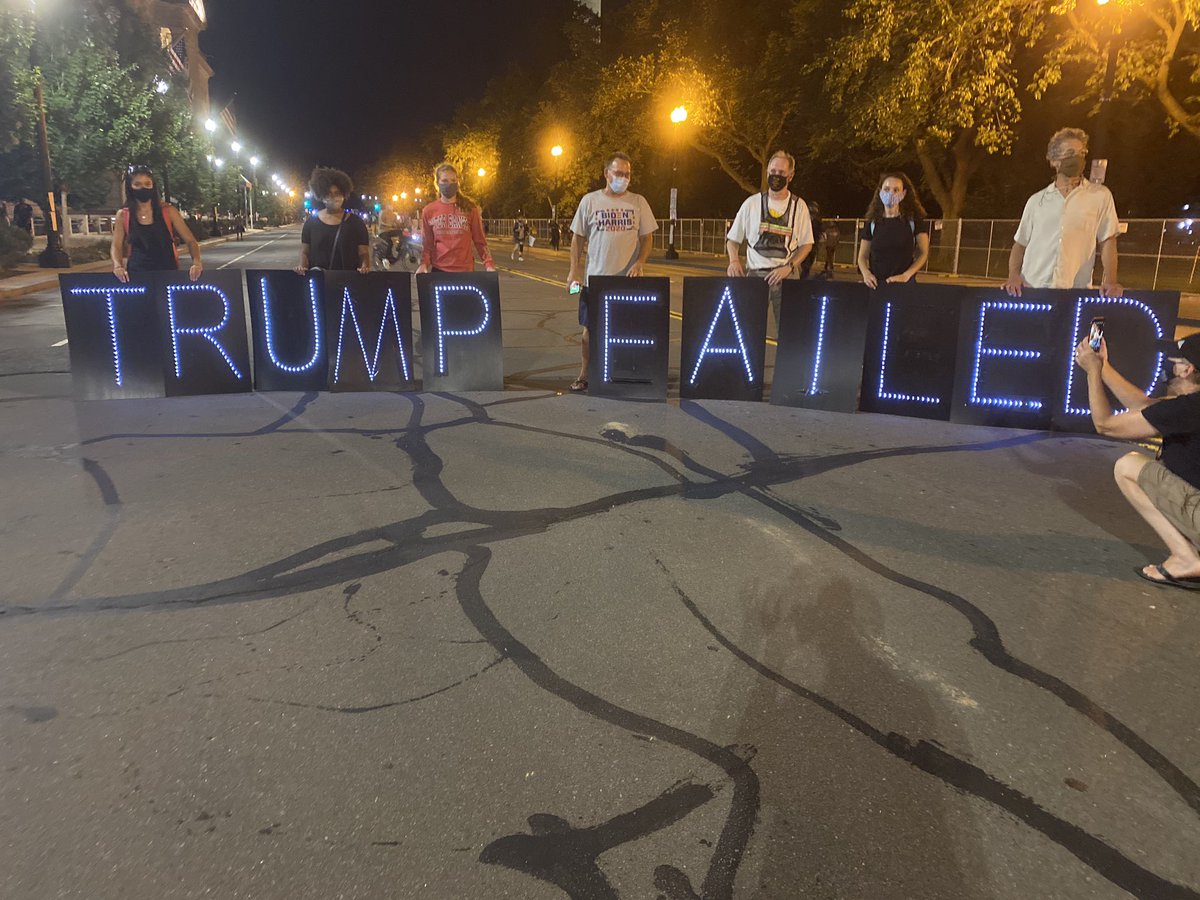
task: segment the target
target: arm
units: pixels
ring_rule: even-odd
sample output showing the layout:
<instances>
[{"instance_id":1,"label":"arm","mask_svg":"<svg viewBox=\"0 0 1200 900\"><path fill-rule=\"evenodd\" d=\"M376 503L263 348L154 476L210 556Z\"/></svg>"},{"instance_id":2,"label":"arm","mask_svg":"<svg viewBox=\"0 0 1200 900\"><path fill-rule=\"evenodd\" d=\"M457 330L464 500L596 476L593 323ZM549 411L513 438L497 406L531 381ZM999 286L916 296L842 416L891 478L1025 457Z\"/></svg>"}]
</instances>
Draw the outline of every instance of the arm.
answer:
<instances>
[{"instance_id":1,"label":"arm","mask_svg":"<svg viewBox=\"0 0 1200 900\"><path fill-rule=\"evenodd\" d=\"M125 263L126 257L126 235L124 218L118 210L114 223L112 242L110 248L110 254L112 259L114 275L123 283L127 283L129 279Z\"/></svg>"},{"instance_id":2,"label":"arm","mask_svg":"<svg viewBox=\"0 0 1200 900\"><path fill-rule=\"evenodd\" d=\"M1089 406L1092 419L1098 433L1105 436L1129 440L1143 439L1155 436L1159 433L1145 418L1140 410L1131 410L1115 416L1104 389L1103 369L1104 361L1100 353L1092 350L1090 344L1085 340L1076 347L1075 361L1087 374Z\"/></svg>"},{"instance_id":3,"label":"arm","mask_svg":"<svg viewBox=\"0 0 1200 900\"><path fill-rule=\"evenodd\" d=\"M1100 252L1103 272L1100 291L1103 296L1120 297L1123 293L1123 288L1118 281L1117 271L1118 267L1117 241L1115 235L1100 243Z\"/></svg>"},{"instance_id":4,"label":"arm","mask_svg":"<svg viewBox=\"0 0 1200 900\"><path fill-rule=\"evenodd\" d=\"M309 268L310 243L302 243L301 248L299 262L294 271L301 275L306 274Z\"/></svg>"},{"instance_id":5,"label":"arm","mask_svg":"<svg viewBox=\"0 0 1200 900\"><path fill-rule=\"evenodd\" d=\"M432 267L432 248L434 245L435 237L431 223L426 220L423 214L420 217L420 227L422 234L422 260L416 271L417 274L427 273L431 271Z\"/></svg>"},{"instance_id":6,"label":"arm","mask_svg":"<svg viewBox=\"0 0 1200 900\"><path fill-rule=\"evenodd\" d=\"M888 283L907 283L920 271L928 258L929 252L929 234L923 231L916 235L916 244L917 252L913 264L902 273L887 279Z\"/></svg>"},{"instance_id":7,"label":"arm","mask_svg":"<svg viewBox=\"0 0 1200 900\"><path fill-rule=\"evenodd\" d=\"M494 272L496 267L490 252L484 232L481 213L477 206L473 211L471 218L471 226L472 238L477 252L487 271Z\"/></svg>"},{"instance_id":8,"label":"arm","mask_svg":"<svg viewBox=\"0 0 1200 900\"><path fill-rule=\"evenodd\" d=\"M727 274L731 277L745 277L745 272L744 267L740 257L740 243L727 238L726 246L729 263L727 270Z\"/></svg>"},{"instance_id":9,"label":"arm","mask_svg":"<svg viewBox=\"0 0 1200 900\"><path fill-rule=\"evenodd\" d=\"M1120 375L1109 363L1107 346L1103 338L1098 353L1102 363L1101 374L1104 385L1116 396L1118 401L1132 411L1140 411L1155 401L1150 398L1139 388Z\"/></svg>"},{"instance_id":10,"label":"arm","mask_svg":"<svg viewBox=\"0 0 1200 900\"><path fill-rule=\"evenodd\" d=\"M869 265L869 254L871 241L863 238L860 242L857 259L858 268L862 276L863 282L869 287L873 289L877 287L877 279L870 270Z\"/></svg>"},{"instance_id":11,"label":"arm","mask_svg":"<svg viewBox=\"0 0 1200 900\"><path fill-rule=\"evenodd\" d=\"M359 244L358 249L359 263L358 272L364 274L371 272L372 268L372 264L369 241L368 243Z\"/></svg>"},{"instance_id":12,"label":"arm","mask_svg":"<svg viewBox=\"0 0 1200 900\"><path fill-rule=\"evenodd\" d=\"M578 233L572 232L570 252L570 266L567 280L568 288L572 282L581 282L582 264L582 256L586 247L586 239L582 238Z\"/></svg>"},{"instance_id":13,"label":"arm","mask_svg":"<svg viewBox=\"0 0 1200 900\"><path fill-rule=\"evenodd\" d=\"M187 246L192 262L189 272L191 280L196 281L203 272L203 266L200 246L176 207L170 206L169 211L175 233L183 239Z\"/></svg>"},{"instance_id":14,"label":"arm","mask_svg":"<svg viewBox=\"0 0 1200 900\"><path fill-rule=\"evenodd\" d=\"M1008 277L1003 286L1005 291L1011 296L1020 297L1024 281L1021 275L1026 246L1015 240L1009 256Z\"/></svg>"},{"instance_id":15,"label":"arm","mask_svg":"<svg viewBox=\"0 0 1200 900\"><path fill-rule=\"evenodd\" d=\"M639 253L638 257L629 270L628 277L640 277L643 273L644 266L650 255L653 243L653 232L650 232L639 237Z\"/></svg>"}]
</instances>

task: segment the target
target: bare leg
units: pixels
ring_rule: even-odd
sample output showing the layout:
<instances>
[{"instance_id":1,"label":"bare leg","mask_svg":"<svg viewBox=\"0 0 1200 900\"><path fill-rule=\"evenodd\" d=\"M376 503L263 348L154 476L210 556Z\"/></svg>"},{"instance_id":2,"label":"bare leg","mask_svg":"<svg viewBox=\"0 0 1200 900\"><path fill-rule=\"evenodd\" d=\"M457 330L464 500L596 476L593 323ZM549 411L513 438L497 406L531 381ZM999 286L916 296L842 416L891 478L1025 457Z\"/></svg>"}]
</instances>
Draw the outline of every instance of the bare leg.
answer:
<instances>
[{"instance_id":1,"label":"bare leg","mask_svg":"<svg viewBox=\"0 0 1200 900\"><path fill-rule=\"evenodd\" d=\"M1138 476L1144 465L1151 461L1147 456L1134 452L1121 457L1114 466L1114 477L1119 488L1126 499L1161 539L1169 551L1169 555L1162 565L1174 577L1185 577L1200 576L1200 553L1192 542L1184 535L1159 511L1137 482ZM1149 577L1159 578L1148 565L1143 570Z\"/></svg>"},{"instance_id":2,"label":"bare leg","mask_svg":"<svg viewBox=\"0 0 1200 900\"><path fill-rule=\"evenodd\" d=\"M582 333L581 340L581 368L579 380L583 381L587 381L590 359L590 347L589 330L585 325Z\"/></svg>"}]
</instances>

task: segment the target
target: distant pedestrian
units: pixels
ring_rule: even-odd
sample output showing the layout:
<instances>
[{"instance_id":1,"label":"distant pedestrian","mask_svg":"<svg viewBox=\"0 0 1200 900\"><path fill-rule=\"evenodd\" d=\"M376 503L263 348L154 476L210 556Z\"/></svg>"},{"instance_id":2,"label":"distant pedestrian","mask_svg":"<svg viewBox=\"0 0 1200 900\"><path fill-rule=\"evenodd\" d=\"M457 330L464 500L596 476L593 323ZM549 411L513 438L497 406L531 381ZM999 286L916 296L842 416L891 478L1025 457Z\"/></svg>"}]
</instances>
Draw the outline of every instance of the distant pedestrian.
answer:
<instances>
[{"instance_id":1,"label":"distant pedestrian","mask_svg":"<svg viewBox=\"0 0 1200 900\"><path fill-rule=\"evenodd\" d=\"M27 231L32 235L33 233L33 206L24 198L20 198L14 207L13 220L13 225L18 228Z\"/></svg>"},{"instance_id":2,"label":"distant pedestrian","mask_svg":"<svg viewBox=\"0 0 1200 900\"><path fill-rule=\"evenodd\" d=\"M7 201L0 200L0 225L5 226L9 226L10 222Z\"/></svg>"},{"instance_id":3,"label":"distant pedestrian","mask_svg":"<svg viewBox=\"0 0 1200 900\"><path fill-rule=\"evenodd\" d=\"M560 227L557 221L552 219L548 224L549 239L551 244L551 248L554 252L558 252L560 248Z\"/></svg>"},{"instance_id":4,"label":"distant pedestrian","mask_svg":"<svg viewBox=\"0 0 1200 900\"><path fill-rule=\"evenodd\" d=\"M178 210L172 205L161 202L153 171L144 166L134 166L129 169L124 180L126 203L116 216L110 250L114 275L122 282L128 282L129 274L178 270L177 238L187 245L191 260L189 274L192 281L196 281L203 271L200 247Z\"/></svg>"},{"instance_id":5,"label":"distant pedestrian","mask_svg":"<svg viewBox=\"0 0 1200 900\"><path fill-rule=\"evenodd\" d=\"M443 164L436 169L435 175L440 197L422 210L423 254L417 273L433 272L470 272L474 270L474 253L477 253L487 271L495 271L495 264L488 247L480 209L470 198L460 192L458 172L453 165Z\"/></svg>"},{"instance_id":6,"label":"distant pedestrian","mask_svg":"<svg viewBox=\"0 0 1200 900\"><path fill-rule=\"evenodd\" d=\"M510 258L519 261L523 261L523 253L526 240L529 234L528 226L523 217L518 217L514 222L512 235L513 245L513 249Z\"/></svg>"},{"instance_id":7,"label":"distant pedestrian","mask_svg":"<svg viewBox=\"0 0 1200 900\"><path fill-rule=\"evenodd\" d=\"M632 169L630 158L626 154L617 152L610 156L604 170L606 187L587 194L581 198L571 226L573 232L567 286L579 291L578 320L582 327L580 376L569 386L571 392L582 392L588 389L589 346L587 281L594 276L640 277L652 249L653 233L658 226L648 202L643 196L629 191ZM586 273L582 267L582 257L586 248L588 259Z\"/></svg>"},{"instance_id":8,"label":"distant pedestrian","mask_svg":"<svg viewBox=\"0 0 1200 900\"><path fill-rule=\"evenodd\" d=\"M361 273L371 272L370 238L366 225L358 215L345 209L346 201L353 189L353 183L345 172L333 168L315 167L310 177L310 187L314 196L323 201L324 206L317 214L307 218L302 228L300 261L294 270L302 274L313 268L348 271L357 269Z\"/></svg>"},{"instance_id":9,"label":"distant pedestrian","mask_svg":"<svg viewBox=\"0 0 1200 900\"><path fill-rule=\"evenodd\" d=\"M768 161L767 178L768 191L750 195L743 203L726 234L726 246L729 263L727 272L730 277L754 276L768 282L770 300L777 327L779 322L783 280L791 276L813 247L813 236L808 206L800 197L790 192L789 185L794 175L794 156L783 151L776 151ZM739 256L743 242L748 244L745 268Z\"/></svg>"},{"instance_id":10,"label":"distant pedestrian","mask_svg":"<svg viewBox=\"0 0 1200 900\"><path fill-rule=\"evenodd\" d=\"M833 278L835 257L840 239L840 230L834 220L823 220L823 231L821 237L824 250L824 265L822 276L829 278Z\"/></svg>"},{"instance_id":11,"label":"distant pedestrian","mask_svg":"<svg viewBox=\"0 0 1200 900\"><path fill-rule=\"evenodd\" d=\"M1010 254L1008 278L1003 286L1011 296L1021 296L1022 287L1074 289L1086 288L1091 284L1098 246L1103 270L1099 292L1105 296L1120 297L1124 290L1117 280L1119 223L1113 198L1107 187L1093 183L1083 177L1088 141L1087 132L1076 128L1063 128L1054 134L1049 143L1046 158L1055 173L1055 180L1047 187L1034 194L1026 203Z\"/></svg>"},{"instance_id":12,"label":"distant pedestrian","mask_svg":"<svg viewBox=\"0 0 1200 900\"><path fill-rule=\"evenodd\" d=\"M907 175L897 172L883 175L864 215L865 223L861 231L857 263L863 282L873 289L882 283L905 283L913 281L929 256L929 241L924 210L915 188Z\"/></svg>"},{"instance_id":13,"label":"distant pedestrian","mask_svg":"<svg viewBox=\"0 0 1200 900\"><path fill-rule=\"evenodd\" d=\"M240 214L235 217L234 224L234 230L237 241L242 241L246 230L244 217Z\"/></svg>"}]
</instances>

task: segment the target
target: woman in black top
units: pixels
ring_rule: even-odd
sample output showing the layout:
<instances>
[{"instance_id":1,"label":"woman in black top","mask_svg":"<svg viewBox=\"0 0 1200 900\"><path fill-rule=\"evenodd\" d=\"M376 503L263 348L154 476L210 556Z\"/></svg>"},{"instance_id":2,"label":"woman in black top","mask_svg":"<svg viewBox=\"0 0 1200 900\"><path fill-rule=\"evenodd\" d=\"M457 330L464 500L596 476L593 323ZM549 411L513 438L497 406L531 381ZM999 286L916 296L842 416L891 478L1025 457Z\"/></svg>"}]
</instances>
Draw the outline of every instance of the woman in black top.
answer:
<instances>
[{"instance_id":1,"label":"woman in black top","mask_svg":"<svg viewBox=\"0 0 1200 900\"><path fill-rule=\"evenodd\" d=\"M122 282L128 282L130 273L178 270L178 261L175 243L176 235L186 243L191 259L189 274L192 281L198 280L203 271L200 247L177 209L169 204L160 203L153 173L146 166L130 167L125 179L126 206L119 210L114 226L111 253L114 275Z\"/></svg>"},{"instance_id":2,"label":"woman in black top","mask_svg":"<svg viewBox=\"0 0 1200 900\"><path fill-rule=\"evenodd\" d=\"M929 251L929 237L926 230L925 211L909 178L902 173L888 173L883 176L865 214L866 222L860 234L860 244L857 261L864 283L874 290L880 283L903 283L912 281L927 260Z\"/></svg>"},{"instance_id":3,"label":"woman in black top","mask_svg":"<svg viewBox=\"0 0 1200 900\"><path fill-rule=\"evenodd\" d=\"M294 270L303 275L310 268L338 270L355 270L364 273L371 272L369 236L365 223L357 214L344 209L346 199L354 188L348 174L336 169L317 167L311 172L310 185L313 195L324 202L324 207L316 215L308 217L303 226L301 238L302 244L299 264Z\"/></svg>"}]
</instances>

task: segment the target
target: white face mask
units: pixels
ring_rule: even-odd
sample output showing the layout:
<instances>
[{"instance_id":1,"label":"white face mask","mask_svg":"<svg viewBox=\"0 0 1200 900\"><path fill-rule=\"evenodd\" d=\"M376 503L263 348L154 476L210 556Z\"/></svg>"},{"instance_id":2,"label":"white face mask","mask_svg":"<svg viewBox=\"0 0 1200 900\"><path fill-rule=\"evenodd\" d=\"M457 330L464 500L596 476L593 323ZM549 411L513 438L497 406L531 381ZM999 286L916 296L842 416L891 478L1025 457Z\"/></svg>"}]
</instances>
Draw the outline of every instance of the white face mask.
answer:
<instances>
[{"instance_id":1,"label":"white face mask","mask_svg":"<svg viewBox=\"0 0 1200 900\"><path fill-rule=\"evenodd\" d=\"M610 182L610 189L617 194L622 194L628 189L629 185L630 179L626 177L619 177L613 176Z\"/></svg>"}]
</instances>

